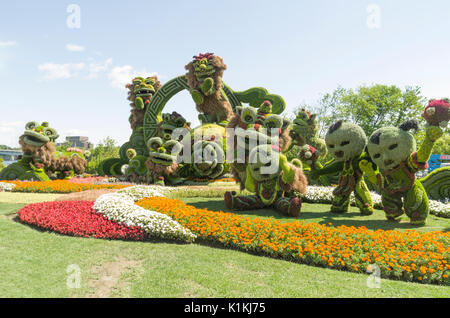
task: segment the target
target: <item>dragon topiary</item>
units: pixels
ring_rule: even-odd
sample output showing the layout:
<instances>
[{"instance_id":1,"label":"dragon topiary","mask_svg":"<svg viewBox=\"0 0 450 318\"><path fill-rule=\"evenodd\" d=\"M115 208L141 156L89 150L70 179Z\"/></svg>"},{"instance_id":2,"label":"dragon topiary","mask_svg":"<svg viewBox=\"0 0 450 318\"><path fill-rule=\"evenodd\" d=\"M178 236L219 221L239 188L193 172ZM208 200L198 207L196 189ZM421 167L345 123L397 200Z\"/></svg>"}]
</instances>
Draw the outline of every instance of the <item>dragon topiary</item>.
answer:
<instances>
[{"instance_id":1,"label":"dragon topiary","mask_svg":"<svg viewBox=\"0 0 450 318\"><path fill-rule=\"evenodd\" d=\"M254 147L250 152L248 165L246 166L245 189L255 194L254 195L240 196L234 192L226 192L224 198L227 208L235 210L243 210L258 209L271 207L285 215L298 217L301 209L301 199L297 196L285 197L285 194L294 191L302 194L306 193L307 180L301 168L288 163L287 158L279 152L279 148L267 144Z\"/></svg>"},{"instance_id":2,"label":"dragon topiary","mask_svg":"<svg viewBox=\"0 0 450 318\"><path fill-rule=\"evenodd\" d=\"M224 71L226 68L222 58L211 53L207 53L192 57L193 61L186 65L185 68L188 72L186 74L187 83L190 89L190 92L198 110L202 114L199 114L199 120L203 123L216 123L225 126L233 115L232 107L222 88L222 79Z\"/></svg>"},{"instance_id":3,"label":"dragon topiary","mask_svg":"<svg viewBox=\"0 0 450 318\"><path fill-rule=\"evenodd\" d=\"M350 204L350 195L354 193L356 203L362 215L371 215L373 212L373 202L368 188L363 179L363 173L359 165L360 161L368 159L368 155L364 152L367 142L367 138L362 128L354 124L340 120L330 126L326 135L325 139L328 151L334 158L333 162L322 167L318 167L312 171L312 177L316 178L321 175L339 173L338 185L333 191L333 197L332 201L331 212L338 213L343 213L347 212Z\"/></svg>"},{"instance_id":4,"label":"dragon topiary","mask_svg":"<svg viewBox=\"0 0 450 318\"><path fill-rule=\"evenodd\" d=\"M65 151L57 153L54 143L59 136L55 129L49 127L48 122L44 122L40 125L33 121L26 124L24 133L19 139L23 155L19 161L8 166L0 172L0 180L13 180L17 179L24 180L33 180L46 181L51 179L49 178L71 179L75 174L83 174L87 166L87 161L85 157L86 152L77 148L69 148Z\"/></svg>"},{"instance_id":5,"label":"dragon topiary","mask_svg":"<svg viewBox=\"0 0 450 318\"><path fill-rule=\"evenodd\" d=\"M443 130L438 126L429 125L426 129L426 136L420 148L416 151L416 142L414 136L408 131L413 130L418 130L419 126L417 120L409 120L400 125L400 127L384 127L377 130L370 136L368 146L368 151L372 160L378 166L378 170L367 160L361 161L360 167L374 183L378 184L381 191L383 207L388 220L395 220L405 213L409 217L412 224L419 225L425 224L427 216L429 212L429 205L426 191L420 181L416 179L415 172L426 169L429 158L434 144L443 134Z\"/></svg>"}]
</instances>

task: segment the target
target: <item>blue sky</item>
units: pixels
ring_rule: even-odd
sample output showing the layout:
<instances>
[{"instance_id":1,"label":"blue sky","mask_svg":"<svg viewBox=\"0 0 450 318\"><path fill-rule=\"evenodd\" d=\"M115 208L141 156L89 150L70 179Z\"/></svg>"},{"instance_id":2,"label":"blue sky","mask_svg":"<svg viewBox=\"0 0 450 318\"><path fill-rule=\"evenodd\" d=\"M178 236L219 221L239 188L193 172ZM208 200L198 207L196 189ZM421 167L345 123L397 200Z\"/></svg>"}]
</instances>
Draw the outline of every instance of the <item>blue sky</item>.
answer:
<instances>
[{"instance_id":1,"label":"blue sky","mask_svg":"<svg viewBox=\"0 0 450 318\"><path fill-rule=\"evenodd\" d=\"M96 144L108 135L123 144L131 133L128 122L129 108L124 84L135 75L157 73L163 83L185 73L184 66L197 53L212 52L223 57L228 67L223 80L236 91L255 86L262 86L286 99L288 113L302 103L315 104L322 94L333 91L339 85L349 88L376 83L420 86L424 96L438 98L450 95L450 2L445 0L415 1L398 0L394 1L336 0L303 1L299 0L277 1L256 0L188 1L174 0L160 1L71 1L2 1L0 5L0 143L15 146L26 121L48 121L60 134L60 142L68 135L87 135ZM187 92L182 92L169 102L165 111L178 111L194 123L198 123L195 107ZM66 23L69 16L67 9L71 3L80 7L80 28L69 28Z\"/></svg>"}]
</instances>

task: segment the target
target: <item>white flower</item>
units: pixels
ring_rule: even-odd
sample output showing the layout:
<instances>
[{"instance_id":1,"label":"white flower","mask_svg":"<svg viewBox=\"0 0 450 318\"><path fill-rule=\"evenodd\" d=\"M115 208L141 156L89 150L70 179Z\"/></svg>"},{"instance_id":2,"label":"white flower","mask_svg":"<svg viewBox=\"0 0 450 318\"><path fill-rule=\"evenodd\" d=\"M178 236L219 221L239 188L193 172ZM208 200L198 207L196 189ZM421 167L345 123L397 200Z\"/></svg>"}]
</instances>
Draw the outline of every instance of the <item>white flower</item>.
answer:
<instances>
[{"instance_id":1,"label":"white flower","mask_svg":"<svg viewBox=\"0 0 450 318\"><path fill-rule=\"evenodd\" d=\"M9 183L1 182L0 183L0 192L3 191L13 191L16 186L17 185Z\"/></svg>"},{"instance_id":2,"label":"white flower","mask_svg":"<svg viewBox=\"0 0 450 318\"><path fill-rule=\"evenodd\" d=\"M166 239L175 239L187 242L193 242L197 236L167 215L157 212L145 209L135 204L135 201L148 197L163 196L155 186L135 186L133 187L125 188L115 193L106 194L99 197L95 202L93 208L98 212L104 215L109 219L129 226L139 226L151 237L156 237Z\"/></svg>"},{"instance_id":3,"label":"white flower","mask_svg":"<svg viewBox=\"0 0 450 318\"><path fill-rule=\"evenodd\" d=\"M307 202L318 203L331 203L333 195L332 192L334 188L333 187L319 186L308 186L307 192L303 197ZM429 205L430 213L441 217L450 218L450 203L443 203L439 201L433 200L429 200ZM382 203L381 196L375 192L371 192L371 196L374 203L374 208L382 209ZM355 204L355 200L352 192L350 199L352 204Z\"/></svg>"}]
</instances>

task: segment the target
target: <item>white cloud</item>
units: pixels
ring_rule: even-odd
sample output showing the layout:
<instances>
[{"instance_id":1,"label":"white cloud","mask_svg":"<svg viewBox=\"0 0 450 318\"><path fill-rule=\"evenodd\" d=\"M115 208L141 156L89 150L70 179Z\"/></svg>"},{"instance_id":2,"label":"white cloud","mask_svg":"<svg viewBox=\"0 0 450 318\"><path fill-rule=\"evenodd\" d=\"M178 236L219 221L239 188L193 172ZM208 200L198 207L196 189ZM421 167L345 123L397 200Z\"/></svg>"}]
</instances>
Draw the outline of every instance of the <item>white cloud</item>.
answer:
<instances>
[{"instance_id":1,"label":"white cloud","mask_svg":"<svg viewBox=\"0 0 450 318\"><path fill-rule=\"evenodd\" d=\"M39 71L44 72L44 78L49 80L65 78L69 78L77 75L77 72L85 68L85 63L66 63L64 64L50 63L39 64L38 67Z\"/></svg>"},{"instance_id":2,"label":"white cloud","mask_svg":"<svg viewBox=\"0 0 450 318\"><path fill-rule=\"evenodd\" d=\"M110 58L101 63L97 63L93 62L88 65L88 69L89 73L87 76L88 79L93 79L98 77L99 73L104 72L107 70L112 63L113 59L111 58Z\"/></svg>"},{"instance_id":3,"label":"white cloud","mask_svg":"<svg viewBox=\"0 0 450 318\"><path fill-rule=\"evenodd\" d=\"M0 144L8 145L9 146L18 147L18 143L19 137L23 134L25 125L26 123L22 121L15 121L11 122L0 122Z\"/></svg>"},{"instance_id":4,"label":"white cloud","mask_svg":"<svg viewBox=\"0 0 450 318\"><path fill-rule=\"evenodd\" d=\"M0 47L9 47L14 46L18 44L16 41L0 41Z\"/></svg>"},{"instance_id":5,"label":"white cloud","mask_svg":"<svg viewBox=\"0 0 450 318\"><path fill-rule=\"evenodd\" d=\"M68 51L75 52L80 52L85 51L85 47L80 45L74 44L68 43L70 44L66 44L66 48Z\"/></svg>"},{"instance_id":6,"label":"white cloud","mask_svg":"<svg viewBox=\"0 0 450 318\"><path fill-rule=\"evenodd\" d=\"M152 73L145 71L139 71L135 70L132 66L128 65L124 65L122 66L118 66L114 67L108 75L108 79L109 78L113 87L121 88L125 89L125 85L131 81L133 77L140 76L145 77L154 76L158 74L154 72Z\"/></svg>"}]
</instances>

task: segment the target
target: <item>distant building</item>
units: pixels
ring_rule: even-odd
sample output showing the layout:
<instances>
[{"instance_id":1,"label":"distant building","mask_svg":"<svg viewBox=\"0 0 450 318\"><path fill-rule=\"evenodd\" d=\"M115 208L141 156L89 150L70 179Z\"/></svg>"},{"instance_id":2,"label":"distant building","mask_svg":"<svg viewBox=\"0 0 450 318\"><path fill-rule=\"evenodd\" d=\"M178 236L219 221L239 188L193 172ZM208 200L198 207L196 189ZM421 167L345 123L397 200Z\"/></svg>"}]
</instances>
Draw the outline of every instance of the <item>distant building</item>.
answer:
<instances>
[{"instance_id":1,"label":"distant building","mask_svg":"<svg viewBox=\"0 0 450 318\"><path fill-rule=\"evenodd\" d=\"M84 149L88 149L93 148L93 143L89 142L89 138L85 136L67 136L66 138L66 142L70 142L72 147L75 147ZM63 145L63 143L59 144L57 145Z\"/></svg>"}]
</instances>

